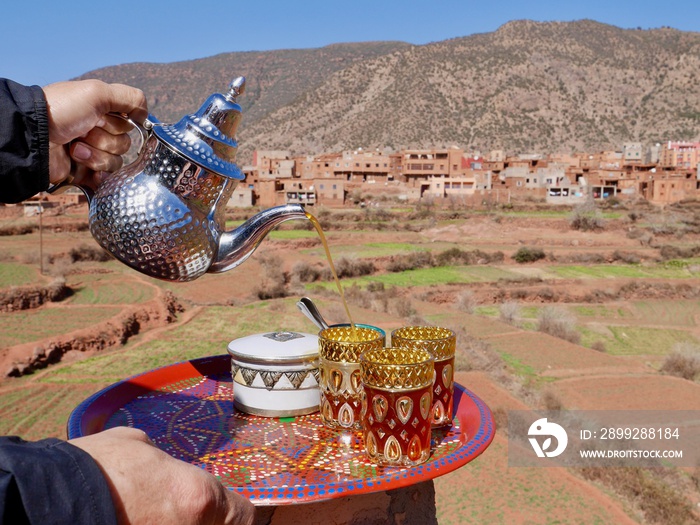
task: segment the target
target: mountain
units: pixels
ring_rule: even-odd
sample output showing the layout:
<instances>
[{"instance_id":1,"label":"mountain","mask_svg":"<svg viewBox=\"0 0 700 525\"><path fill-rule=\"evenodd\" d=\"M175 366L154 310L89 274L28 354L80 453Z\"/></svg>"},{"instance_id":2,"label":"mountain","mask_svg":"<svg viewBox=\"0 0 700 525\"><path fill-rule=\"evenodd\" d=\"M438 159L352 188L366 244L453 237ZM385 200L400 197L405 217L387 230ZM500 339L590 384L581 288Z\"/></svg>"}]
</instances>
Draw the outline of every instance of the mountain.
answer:
<instances>
[{"instance_id":1,"label":"mountain","mask_svg":"<svg viewBox=\"0 0 700 525\"><path fill-rule=\"evenodd\" d=\"M398 42L371 42L364 43L336 44L317 49L281 50L266 52L232 52L201 59L164 64L148 63L134 63L102 68L85 74L78 78L96 78L109 82L126 83L144 90L149 103L149 111L163 122L176 121L184 115L196 111L211 93L226 93L229 84L236 76L246 76L246 91L238 100L244 115L243 123L248 124L261 120L276 110L292 102L299 96L319 86L337 71L344 69L359 61L370 61L380 56L410 47L410 44Z\"/></svg>"},{"instance_id":2,"label":"mountain","mask_svg":"<svg viewBox=\"0 0 700 525\"><path fill-rule=\"evenodd\" d=\"M240 98L245 117L238 133L243 157L253 149L285 149L301 154L359 148L402 148L458 145L468 150L504 149L509 152L564 152L618 149L626 141L649 143L671 140L700 140L700 33L680 31L668 28L627 30L589 20L570 22L535 22L525 20L509 22L495 31L418 46L397 42L340 44L317 49L222 54L199 60L169 64L133 64L104 68L84 76L133 84L145 90L152 112L165 122L196 110L209 93L225 90L231 76L246 75L248 82L246 94Z\"/></svg>"}]
</instances>

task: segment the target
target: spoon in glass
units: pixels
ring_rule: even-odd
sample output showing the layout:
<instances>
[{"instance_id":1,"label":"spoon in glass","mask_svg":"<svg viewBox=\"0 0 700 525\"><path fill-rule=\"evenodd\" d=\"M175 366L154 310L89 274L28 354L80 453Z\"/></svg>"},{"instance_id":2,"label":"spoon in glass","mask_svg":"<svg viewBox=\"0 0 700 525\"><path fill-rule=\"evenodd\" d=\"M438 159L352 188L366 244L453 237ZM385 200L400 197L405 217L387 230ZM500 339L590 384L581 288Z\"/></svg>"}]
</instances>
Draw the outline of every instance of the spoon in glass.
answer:
<instances>
[{"instance_id":1,"label":"spoon in glass","mask_svg":"<svg viewBox=\"0 0 700 525\"><path fill-rule=\"evenodd\" d=\"M325 329L329 327L328 323L324 319L314 302L309 297L302 297L296 304L302 313L308 318L321 330Z\"/></svg>"}]
</instances>

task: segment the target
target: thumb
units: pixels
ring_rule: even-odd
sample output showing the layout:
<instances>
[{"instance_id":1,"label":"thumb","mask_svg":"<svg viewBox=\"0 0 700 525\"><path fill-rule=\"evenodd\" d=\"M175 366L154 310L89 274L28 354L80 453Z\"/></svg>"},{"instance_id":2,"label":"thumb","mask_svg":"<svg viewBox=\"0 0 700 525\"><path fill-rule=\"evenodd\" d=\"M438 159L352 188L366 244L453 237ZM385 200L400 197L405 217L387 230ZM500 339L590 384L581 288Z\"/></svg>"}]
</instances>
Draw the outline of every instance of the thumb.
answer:
<instances>
[{"instance_id":1,"label":"thumb","mask_svg":"<svg viewBox=\"0 0 700 525\"><path fill-rule=\"evenodd\" d=\"M249 500L239 494L229 490L226 490L226 495L228 502L228 512L226 516L225 525L253 525L255 518L255 508Z\"/></svg>"}]
</instances>

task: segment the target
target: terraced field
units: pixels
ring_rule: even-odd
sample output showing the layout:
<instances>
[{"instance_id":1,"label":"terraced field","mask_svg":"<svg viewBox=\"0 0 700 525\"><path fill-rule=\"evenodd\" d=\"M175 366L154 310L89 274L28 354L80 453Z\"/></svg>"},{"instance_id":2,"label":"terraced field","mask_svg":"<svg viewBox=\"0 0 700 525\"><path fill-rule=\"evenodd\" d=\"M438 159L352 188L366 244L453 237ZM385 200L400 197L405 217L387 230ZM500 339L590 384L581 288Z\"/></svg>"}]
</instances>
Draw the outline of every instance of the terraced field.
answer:
<instances>
[{"instance_id":1,"label":"terraced field","mask_svg":"<svg viewBox=\"0 0 700 525\"><path fill-rule=\"evenodd\" d=\"M509 410L541 407L547 398L569 409L638 409L678 410L700 406L700 383L660 373L661 365L679 342L700 347L700 275L697 257L664 261L658 249L629 237L625 211L610 211L605 231L585 232L567 230L565 211L472 213L468 218L413 223L410 230L329 230L328 237L334 257L373 261L376 273L343 280L355 321L375 324L388 331L411 322L449 326L459 334L461 370L456 378L488 403L501 426L491 447L477 461L435 481L437 520L442 525L477 523L693 523L700 497L692 469L674 471L646 480L652 485L668 483L667 499L623 494L619 485L593 481L574 469L512 468L507 463L508 436L502 424ZM67 351L61 359L21 377L6 377L0 381L0 432L35 439L47 436L65 436L65 424L72 409L89 395L119 380L176 362L225 353L228 342L241 336L283 329L315 333L315 328L294 305L300 295L311 295L331 322L347 320L333 282L300 282L293 268L300 260L320 269L327 264L313 232L288 228L273 232L249 261L228 273L206 276L189 283L168 283L148 279L113 261L68 263L60 257L72 247L91 241L87 232L46 233L44 250L54 257L40 277L36 261L37 234L0 238L6 258L0 265L0 290L47 283L61 271L73 295L63 300L32 309L0 312L0 361L6 367L24 351L28 360L36 350L75 332L74 340L92 341L128 312L130 330L121 341L106 339L105 345ZM427 267L392 273L383 269L392 258L422 251L436 255L450 248L505 253L503 263ZM550 306L569 313L581 343L572 343L538 330L540 316ZM561 263L561 259L596 255L609 259L616 250L634 251L645 258L642 264ZM517 264L512 257L521 246L541 247L548 256L535 263ZM684 249L700 243L700 234L657 238L656 246L671 244ZM260 287L271 283L272 276L284 280L284 297L259 300ZM168 296L180 305L168 320L153 308ZM505 303L517 306L514 318L503 318ZM669 520L659 520L650 508L662 509ZM389 218L386 229L403 221Z\"/></svg>"}]
</instances>

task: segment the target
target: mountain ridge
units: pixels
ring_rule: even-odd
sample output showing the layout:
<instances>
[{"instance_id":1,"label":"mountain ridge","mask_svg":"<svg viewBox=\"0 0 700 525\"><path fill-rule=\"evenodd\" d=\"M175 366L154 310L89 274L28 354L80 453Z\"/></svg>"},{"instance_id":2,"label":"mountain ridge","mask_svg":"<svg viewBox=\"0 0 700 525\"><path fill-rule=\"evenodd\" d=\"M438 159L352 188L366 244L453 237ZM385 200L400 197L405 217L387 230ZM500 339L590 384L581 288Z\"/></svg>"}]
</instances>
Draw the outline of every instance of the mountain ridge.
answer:
<instances>
[{"instance_id":1,"label":"mountain ridge","mask_svg":"<svg viewBox=\"0 0 700 525\"><path fill-rule=\"evenodd\" d=\"M114 82L124 82L145 89L151 112L165 122L195 111L210 93L223 91L231 80L226 74L247 76L246 93L239 98L244 115L238 135L244 159L252 149L282 149L300 155L360 148L409 148L459 146L470 151L505 150L509 152L566 152L617 149L626 141L650 143L672 140L700 140L700 33L670 29L623 29L591 20L568 22L539 22L516 19L495 30L416 46L403 42L366 42L337 44L315 49L224 53L206 58L168 64L129 64L104 68L82 75Z\"/></svg>"}]
</instances>

